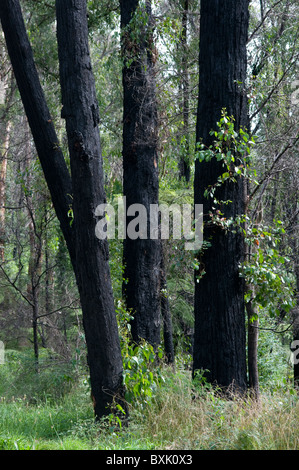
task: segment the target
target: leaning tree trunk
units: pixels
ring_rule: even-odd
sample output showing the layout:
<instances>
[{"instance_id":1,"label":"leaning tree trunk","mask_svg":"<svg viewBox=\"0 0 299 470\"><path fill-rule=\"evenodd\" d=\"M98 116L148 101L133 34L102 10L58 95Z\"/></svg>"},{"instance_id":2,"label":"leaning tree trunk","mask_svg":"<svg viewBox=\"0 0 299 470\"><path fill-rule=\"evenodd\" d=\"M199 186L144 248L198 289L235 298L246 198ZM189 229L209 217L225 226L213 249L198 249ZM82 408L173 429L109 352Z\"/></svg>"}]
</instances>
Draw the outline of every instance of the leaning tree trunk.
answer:
<instances>
[{"instance_id":1,"label":"leaning tree trunk","mask_svg":"<svg viewBox=\"0 0 299 470\"><path fill-rule=\"evenodd\" d=\"M72 155L72 171L74 178L73 185L60 147L40 83L23 19L19 0L0 0L0 17L10 58L22 100L56 213L60 223L74 269L81 299L88 348L92 390L95 401L95 413L97 417L110 412L106 405L111 403L116 394L122 395L122 363L108 267L108 251L106 243L95 243L95 221L93 212L96 204L100 204L103 200L101 162L96 125L96 108L90 62L88 55L86 16L86 2L59 2L58 9L61 13L61 22L68 19L70 9L72 14L69 19L72 24L72 30L61 31L63 51L63 41L68 38L67 46L71 49L70 56L73 60L74 48L78 47L78 70L74 63L70 75L76 84L72 88L73 94L69 109L73 113L67 117L74 120L79 119L78 125L70 139L70 147ZM68 213L72 202L75 220L73 226L69 222ZM81 117L86 122L87 128L79 127ZM69 104L67 100L68 82L64 84L66 88L66 111ZM87 94L82 93L80 74ZM86 101L93 97L89 111ZM70 134L73 121L68 121ZM76 17L78 23L74 23L73 13ZM63 66L70 67L68 60ZM63 10L68 7L67 15ZM73 188L76 194L72 197Z\"/></svg>"},{"instance_id":2,"label":"leaning tree trunk","mask_svg":"<svg viewBox=\"0 0 299 470\"><path fill-rule=\"evenodd\" d=\"M203 204L204 220L204 241L212 244L198 256L203 275L199 282L195 282L195 321L193 374L198 370L204 370L208 381L224 388L231 386L241 391L246 391L246 343L244 293L244 284L239 275L239 263L243 261L244 253L244 239L239 233L226 232L211 222L209 215L215 209L221 210L227 219L245 213L245 200L244 181L239 177L236 183L227 181L216 192L217 201L233 201L229 204L215 206L212 199L204 197L205 190L216 183L218 178L223 172L222 163L214 159L200 163L197 159L195 169L194 196L194 204ZM202 0L200 22L200 55L199 59L200 77L197 122L197 142L201 141L208 146L212 144L213 138L210 134L211 129L216 130L216 124L221 116L221 110L225 107L229 116L234 115L236 129L247 124L247 102L244 90L246 77L246 49L248 22L248 0L227 0L223 2L219 0Z\"/></svg>"},{"instance_id":3,"label":"leaning tree trunk","mask_svg":"<svg viewBox=\"0 0 299 470\"><path fill-rule=\"evenodd\" d=\"M99 130L99 116L94 79L89 51L86 0L56 0L57 20L57 33L63 110L62 115L65 119L70 157L73 193L73 205L76 257L79 280L78 284L82 308L92 392L96 417L100 417L110 412L108 405L123 397L123 376L122 361L109 267L108 240L98 240L95 233L96 221L95 213L97 205L105 203L106 199L103 183L103 172Z\"/></svg>"},{"instance_id":4,"label":"leaning tree trunk","mask_svg":"<svg viewBox=\"0 0 299 470\"><path fill-rule=\"evenodd\" d=\"M131 309L134 319L132 323L132 332L133 340L139 342L142 337L156 347L160 341L160 282L161 242L159 238L154 240L149 238L149 214L151 204L158 204L159 183L158 178L157 127L157 110L155 92L151 2L147 0L145 9L138 0L120 0L121 18L123 66L123 82L124 100L123 123L123 193L126 199L127 209L134 204L140 204L146 209L147 215L146 226L138 228L146 232L135 240L129 232L124 242L124 275L125 281L123 290L127 308ZM134 216L127 218L127 229Z\"/></svg>"},{"instance_id":5,"label":"leaning tree trunk","mask_svg":"<svg viewBox=\"0 0 299 470\"><path fill-rule=\"evenodd\" d=\"M0 16L2 27L4 33L9 56L23 104L28 120L35 144L41 165L43 169L52 200L70 255L74 269L76 269L73 236L73 232L69 222L68 213L72 199L72 186L70 176L63 155L59 146L57 137L52 120L39 79L35 64L31 47L28 38L23 18L19 0L0 0Z\"/></svg>"}]
</instances>

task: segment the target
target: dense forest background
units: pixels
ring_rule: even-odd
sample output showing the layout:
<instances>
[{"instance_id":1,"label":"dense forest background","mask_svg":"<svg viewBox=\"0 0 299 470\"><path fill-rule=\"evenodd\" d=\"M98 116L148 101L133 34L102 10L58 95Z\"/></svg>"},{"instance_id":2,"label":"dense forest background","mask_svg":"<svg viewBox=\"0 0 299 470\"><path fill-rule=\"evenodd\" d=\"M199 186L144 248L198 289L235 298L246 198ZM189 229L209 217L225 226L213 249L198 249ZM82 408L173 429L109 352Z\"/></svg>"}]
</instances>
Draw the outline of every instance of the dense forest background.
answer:
<instances>
[{"instance_id":1,"label":"dense forest background","mask_svg":"<svg viewBox=\"0 0 299 470\"><path fill-rule=\"evenodd\" d=\"M6 49L4 37L1 31L0 42L0 154L0 339L5 347L5 364L0 365L0 400L26 397L26 401L35 404L42 400L59 400L76 387L89 389L85 339L80 302L72 266L40 164ZM299 249L298 222L299 210L298 108L299 104L298 47L298 4L291 0L261 0L250 2L250 20L247 50L247 80L245 85L249 103L250 132L248 136L250 151L250 163L247 174L249 191L246 226L247 250L251 252L240 269L248 287L245 298L248 315L258 332L257 358L259 386L262 392L298 386L298 370L294 361L298 337ZM155 55L154 59L158 122L159 184L159 202L169 204L193 203L194 164L198 156L196 148L196 126L198 91L199 18L200 0L154 0L153 5ZM123 192L122 132L123 128L123 93L119 1L91 0L87 2L90 49L100 118L99 125L104 168L104 182L107 199L112 205ZM122 239L109 240L111 278L120 336L128 404L146 407L159 384L165 382L164 370L166 359L163 337L159 351L159 365L154 360L154 349L146 343L136 346L130 342L130 313L125 307L123 299L124 268ZM194 253L184 250L184 240L163 240L165 283L164 294L171 317L174 354L170 370L191 372L194 329L194 272L200 268ZM21 6L40 79L63 152L69 166L67 137L64 121L61 117L61 98L54 1L22 0ZM71 226L73 217L71 203L68 215Z\"/></svg>"}]
</instances>

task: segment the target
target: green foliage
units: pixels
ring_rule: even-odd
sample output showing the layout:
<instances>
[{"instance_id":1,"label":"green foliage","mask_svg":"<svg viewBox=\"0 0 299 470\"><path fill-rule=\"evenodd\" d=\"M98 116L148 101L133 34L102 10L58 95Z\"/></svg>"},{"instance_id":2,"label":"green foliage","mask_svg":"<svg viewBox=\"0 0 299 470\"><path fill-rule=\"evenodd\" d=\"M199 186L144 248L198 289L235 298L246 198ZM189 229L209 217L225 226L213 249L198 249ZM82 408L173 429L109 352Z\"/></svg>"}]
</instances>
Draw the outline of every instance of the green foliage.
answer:
<instances>
[{"instance_id":1,"label":"green foliage","mask_svg":"<svg viewBox=\"0 0 299 470\"><path fill-rule=\"evenodd\" d=\"M291 342L291 332L289 332L289 340L287 340L288 333L282 335L278 333L277 322L275 319L263 312L259 320L260 324L259 335L258 360L259 384L264 393L275 393L289 387L289 393L294 393L291 387L292 383L292 366L290 359L289 343Z\"/></svg>"},{"instance_id":2,"label":"green foliage","mask_svg":"<svg viewBox=\"0 0 299 470\"><path fill-rule=\"evenodd\" d=\"M290 258L281 254L281 245L285 231L281 221L273 221L272 227L261 223L255 224L247 214L236 218L225 218L220 210L214 207L214 212L210 213L211 221L224 230L237 231L243 232L245 238L248 254L245 261L240 267L240 275L245 278L248 288L245 298L245 302L251 302L259 310L266 310L271 317L278 317L282 312L286 314L297 304L294 292L294 285L295 281ZM211 136L216 137L212 145L207 148L202 144L198 144L199 151L195 155L199 160L208 162L214 158L221 163L225 170L214 185L210 186L205 192L205 197L212 197L215 207L218 202L215 197L216 188L222 186L226 180L234 182L238 176L254 181L255 171L251 169L251 151L255 141L243 128L236 132L234 126L233 118L228 117L226 111L222 109L222 116L217 125L219 130L210 132ZM221 203L228 204L232 201L221 201Z\"/></svg>"},{"instance_id":3,"label":"green foliage","mask_svg":"<svg viewBox=\"0 0 299 470\"><path fill-rule=\"evenodd\" d=\"M136 6L136 10L134 11L130 21L122 30L123 48L123 64L128 68L134 63L139 63L142 67L146 67L146 62L142 56L145 51L144 47L150 48L153 43L152 38L152 29L150 23L145 1L139 1Z\"/></svg>"},{"instance_id":4,"label":"green foliage","mask_svg":"<svg viewBox=\"0 0 299 470\"><path fill-rule=\"evenodd\" d=\"M108 26L114 27L114 12L118 10L119 6L117 0L89 0L87 1L88 21L88 25L91 32L94 30L99 30L100 28L104 28Z\"/></svg>"},{"instance_id":5,"label":"green foliage","mask_svg":"<svg viewBox=\"0 0 299 470\"><path fill-rule=\"evenodd\" d=\"M123 374L124 384L126 388L125 398L128 403L132 405L137 405L143 408L148 405L155 391L164 379L160 369L157 366L157 361L162 359L163 354L160 348L156 353L150 344L143 340L138 345L132 342L130 327L130 323L132 316L124 307L121 301L118 301L117 308L117 314L119 329L121 348L123 360Z\"/></svg>"},{"instance_id":6,"label":"green foliage","mask_svg":"<svg viewBox=\"0 0 299 470\"><path fill-rule=\"evenodd\" d=\"M205 190L204 197L214 197L215 189L222 185L225 181L229 180L235 183L238 176L248 177L251 159L250 160L251 149L255 142L253 137L241 127L238 132L235 129L234 118L228 116L224 108L221 113L221 118L217 123L218 131L210 130L210 135L216 138L211 146L206 146L200 142L196 144L198 149L194 156L196 160L210 162L214 157L217 161L222 162L222 166L225 170L218 178L217 182Z\"/></svg>"},{"instance_id":7,"label":"green foliage","mask_svg":"<svg viewBox=\"0 0 299 470\"><path fill-rule=\"evenodd\" d=\"M281 256L280 245L285 231L280 220L274 226L268 227L262 224L255 226L249 225L245 233L248 249L253 248L250 255L246 261L241 266L241 275L246 279L246 283L250 286L245 298L246 303L250 301L259 309L267 309L271 317L279 316L282 312L287 313L296 306L296 299L294 289L295 285L295 281L290 264L290 259L286 256Z\"/></svg>"}]
</instances>

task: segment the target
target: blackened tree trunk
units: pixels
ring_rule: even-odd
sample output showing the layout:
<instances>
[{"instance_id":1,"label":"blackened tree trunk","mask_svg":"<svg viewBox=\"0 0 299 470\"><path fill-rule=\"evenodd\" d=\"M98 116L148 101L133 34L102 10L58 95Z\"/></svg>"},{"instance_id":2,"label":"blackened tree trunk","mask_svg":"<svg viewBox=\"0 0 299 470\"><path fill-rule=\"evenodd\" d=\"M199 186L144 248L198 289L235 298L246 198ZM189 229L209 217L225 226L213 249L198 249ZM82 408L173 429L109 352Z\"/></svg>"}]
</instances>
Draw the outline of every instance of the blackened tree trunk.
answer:
<instances>
[{"instance_id":1,"label":"blackened tree trunk","mask_svg":"<svg viewBox=\"0 0 299 470\"><path fill-rule=\"evenodd\" d=\"M60 31L60 55L63 59L61 74L63 86L63 96L68 129L72 167L72 181L63 157L40 83L22 16L19 0L3 0L0 4L0 17L10 58L22 100L56 213L60 223L74 269L81 299L88 350L92 390L96 417L110 413L109 407L115 396L122 396L122 365L108 263L108 245L95 239L95 207L104 200L102 181L102 165L97 124L97 109L87 41L87 26L86 1L57 2L58 20ZM68 215L71 205L73 205L74 223L70 225Z\"/></svg>"},{"instance_id":2,"label":"blackened tree trunk","mask_svg":"<svg viewBox=\"0 0 299 470\"><path fill-rule=\"evenodd\" d=\"M240 176L236 183L227 180L216 192L217 201L232 201L232 203L214 206L212 198L204 198L204 193L208 186L216 183L218 178L223 172L222 163L214 160L200 163L197 159L195 169L194 196L195 204L203 204L204 216L204 242L210 242L211 246L202 252L199 258L201 269L205 272L199 282L195 282L195 322L193 375L198 370L204 370L208 381L224 388L231 386L243 392L246 388L246 350L244 284L239 275L239 263L243 261L244 253L244 238L238 233L227 232L212 223L209 214L214 208L222 211L224 217L229 218L245 213L245 198L244 181ZM210 134L211 129L216 130L216 124L221 116L221 110L225 107L229 116L234 115L236 131L242 126L247 126L247 102L244 90L246 75L246 49L248 22L248 0L233 1L202 0L200 20L200 54L199 59L200 77L197 122L197 142L201 141L208 146L212 144L213 138Z\"/></svg>"},{"instance_id":3,"label":"blackened tree trunk","mask_svg":"<svg viewBox=\"0 0 299 470\"><path fill-rule=\"evenodd\" d=\"M71 179L62 153L59 146L58 140L36 69L32 51L28 38L23 18L19 0L0 0L0 17L10 59L18 87L39 157L45 176L52 200L70 255L75 270L76 268L73 234L69 221L68 213L72 200L72 188Z\"/></svg>"},{"instance_id":4,"label":"blackened tree trunk","mask_svg":"<svg viewBox=\"0 0 299 470\"><path fill-rule=\"evenodd\" d=\"M126 205L127 209L134 204L142 204L147 211L147 218L145 230L145 239L141 236L133 240L130 233L124 241L124 273L125 281L123 290L127 308L132 310L134 318L132 325L132 335L134 341L139 342L142 337L154 346L158 345L160 341L160 285L161 240L157 239L150 239L149 226L150 204L158 204L159 187L158 176L157 129L157 113L153 56L152 14L150 1L145 2L145 7L137 0L120 0L121 16L123 68L123 84L124 100L123 123L123 193L126 199ZM139 215L137 211L133 217L127 217L127 225ZM138 227L141 232L145 227Z\"/></svg>"},{"instance_id":5,"label":"blackened tree trunk","mask_svg":"<svg viewBox=\"0 0 299 470\"><path fill-rule=\"evenodd\" d=\"M123 377L122 361L109 267L108 240L98 240L95 233L96 221L95 212L98 205L106 202L103 184L103 173L99 131L98 127L99 117L94 78L89 51L86 0L56 0L57 22L57 33L63 110L62 115L65 119L70 157L73 194L73 205L76 257L79 281L78 285L80 293L90 372L91 386L96 417L100 417L110 412L108 405L115 399L121 399L123 395Z\"/></svg>"}]
</instances>

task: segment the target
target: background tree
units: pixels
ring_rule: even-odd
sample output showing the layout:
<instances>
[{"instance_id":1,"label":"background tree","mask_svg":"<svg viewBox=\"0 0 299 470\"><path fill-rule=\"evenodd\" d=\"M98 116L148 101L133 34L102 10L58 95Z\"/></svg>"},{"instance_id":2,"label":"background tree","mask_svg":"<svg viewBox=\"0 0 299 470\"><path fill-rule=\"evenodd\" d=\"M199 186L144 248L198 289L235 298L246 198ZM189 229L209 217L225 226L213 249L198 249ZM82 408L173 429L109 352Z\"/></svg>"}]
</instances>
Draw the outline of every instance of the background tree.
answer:
<instances>
[{"instance_id":1,"label":"background tree","mask_svg":"<svg viewBox=\"0 0 299 470\"><path fill-rule=\"evenodd\" d=\"M6 178L7 172L8 154L12 128L12 123L10 117L10 110L15 94L15 83L12 76L11 69L4 44L0 43L1 51L0 56L2 60L1 89L1 98L0 102L1 110L1 138L0 163L0 260L4 261L5 241L5 212L6 190Z\"/></svg>"},{"instance_id":2,"label":"background tree","mask_svg":"<svg viewBox=\"0 0 299 470\"><path fill-rule=\"evenodd\" d=\"M291 313L297 311L294 307L296 286L296 249L289 249L297 244L294 230L298 200L298 160L295 156L298 145L298 128L297 124L298 108L296 97L296 65L298 58L298 31L296 19L298 15L298 7L295 2L282 0L277 2L260 1L260 8L251 7L251 21L248 45L248 88L251 130L255 136L256 144L253 153L253 163L255 170L255 176L249 183L249 192L248 215L251 221L251 230L257 222L260 227L255 235L264 233L263 237L259 237L256 241L259 245L254 245L253 238L246 251L256 251L254 271L257 276L254 287L255 295L250 288L250 295L246 297L246 304L254 308L255 319L251 327L250 322L248 327L256 338L259 331L270 338L271 334L281 338L281 344L286 343L294 319ZM260 366L259 377L263 376L262 367L263 358L258 350L254 352ZM267 290L262 277L257 275L267 271ZM288 202L284 197L289 192Z\"/></svg>"}]
</instances>

